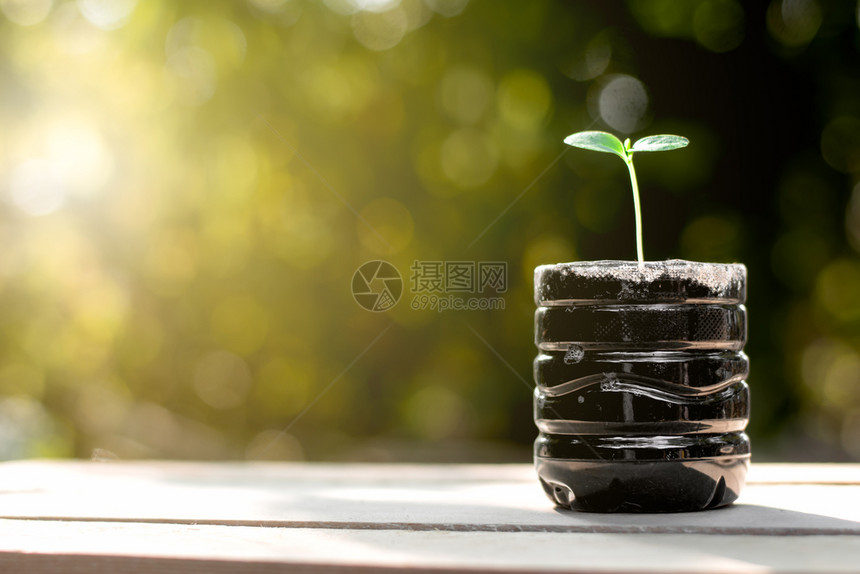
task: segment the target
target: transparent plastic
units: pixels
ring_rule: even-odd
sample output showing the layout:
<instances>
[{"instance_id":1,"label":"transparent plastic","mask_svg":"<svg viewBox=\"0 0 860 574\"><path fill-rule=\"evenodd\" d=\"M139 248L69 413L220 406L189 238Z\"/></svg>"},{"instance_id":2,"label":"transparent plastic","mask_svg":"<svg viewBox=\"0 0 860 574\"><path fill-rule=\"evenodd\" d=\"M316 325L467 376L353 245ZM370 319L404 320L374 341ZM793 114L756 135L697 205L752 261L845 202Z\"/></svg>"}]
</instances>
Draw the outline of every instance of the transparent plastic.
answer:
<instances>
[{"instance_id":1,"label":"transparent plastic","mask_svg":"<svg viewBox=\"0 0 860 574\"><path fill-rule=\"evenodd\" d=\"M544 265L535 269L535 338L539 353L534 363L534 419L540 433L535 443L535 463L539 478L548 496L559 506L594 512L672 512L701 510L731 504L744 485L751 448L744 430L749 419L748 359L743 352L746 336L746 268L739 264L715 264L672 260L660 262L597 261Z\"/></svg>"}]
</instances>

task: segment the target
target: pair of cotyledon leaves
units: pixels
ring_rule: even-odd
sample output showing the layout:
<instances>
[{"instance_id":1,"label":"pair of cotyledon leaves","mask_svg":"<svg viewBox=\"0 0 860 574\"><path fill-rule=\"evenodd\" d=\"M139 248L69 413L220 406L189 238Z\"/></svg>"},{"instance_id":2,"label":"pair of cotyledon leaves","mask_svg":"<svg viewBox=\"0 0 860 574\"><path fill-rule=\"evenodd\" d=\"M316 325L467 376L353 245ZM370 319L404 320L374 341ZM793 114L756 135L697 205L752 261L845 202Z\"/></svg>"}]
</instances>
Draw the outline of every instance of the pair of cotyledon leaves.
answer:
<instances>
[{"instance_id":1,"label":"pair of cotyledon leaves","mask_svg":"<svg viewBox=\"0 0 860 574\"><path fill-rule=\"evenodd\" d=\"M640 205L638 184L633 163L633 155L637 152L665 151L686 147L690 141L686 138L675 135L658 135L641 138L631 145L630 139L626 139L623 143L615 136L609 133L600 131L586 131L570 135L564 140L566 144L584 149L614 154L618 156L625 162L629 171L633 195L635 215L637 256L639 262L644 263L644 256L642 243L642 218Z\"/></svg>"},{"instance_id":2,"label":"pair of cotyledon leaves","mask_svg":"<svg viewBox=\"0 0 860 574\"><path fill-rule=\"evenodd\" d=\"M634 152L643 152L664 151L686 147L690 141L686 138L675 135L657 135L641 138L631 145L629 139L623 142L612 134L600 131L585 131L570 135L563 141L569 145L585 149L615 154L626 162L630 161Z\"/></svg>"}]
</instances>

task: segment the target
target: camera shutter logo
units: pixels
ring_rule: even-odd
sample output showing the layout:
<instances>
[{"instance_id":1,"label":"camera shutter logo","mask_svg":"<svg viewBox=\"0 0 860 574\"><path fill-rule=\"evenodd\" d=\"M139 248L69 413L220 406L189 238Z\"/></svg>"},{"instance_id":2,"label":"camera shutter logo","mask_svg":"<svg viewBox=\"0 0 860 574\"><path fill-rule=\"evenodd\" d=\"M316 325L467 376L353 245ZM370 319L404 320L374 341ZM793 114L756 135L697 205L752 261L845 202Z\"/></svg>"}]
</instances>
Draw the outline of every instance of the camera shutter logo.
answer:
<instances>
[{"instance_id":1,"label":"camera shutter logo","mask_svg":"<svg viewBox=\"0 0 860 574\"><path fill-rule=\"evenodd\" d=\"M364 263L353 274L351 290L355 301L364 309L374 312L384 312L396 305L403 293L403 280L398 270L389 262L382 260L377 260Z\"/></svg>"}]
</instances>

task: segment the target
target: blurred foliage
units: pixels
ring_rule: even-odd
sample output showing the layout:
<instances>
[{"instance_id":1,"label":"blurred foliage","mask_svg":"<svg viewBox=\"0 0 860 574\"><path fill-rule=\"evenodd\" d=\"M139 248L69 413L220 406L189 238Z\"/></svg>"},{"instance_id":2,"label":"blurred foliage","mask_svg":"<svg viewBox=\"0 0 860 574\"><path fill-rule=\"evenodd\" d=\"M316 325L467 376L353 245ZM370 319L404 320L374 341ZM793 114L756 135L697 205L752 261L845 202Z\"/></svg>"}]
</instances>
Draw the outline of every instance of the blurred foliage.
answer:
<instances>
[{"instance_id":1,"label":"blurred foliage","mask_svg":"<svg viewBox=\"0 0 860 574\"><path fill-rule=\"evenodd\" d=\"M646 257L745 262L749 269L750 343L754 411L750 431L759 457L860 459L860 12L855 1L789 0L742 4L736 0L593 2L445 0L255 0L224 2L148 0L0 0L0 309L0 457L53 456L324 459L530 460L531 452L532 269L536 264L575 259L634 258L632 201L615 159L570 151L561 139L576 130L605 129L624 135L679 132L693 142L686 150L641 159ZM504 310L437 313L410 309L408 290L393 311L372 314L359 307L350 294L352 275L364 261L387 259L407 278L412 261L507 261L509 283Z\"/></svg>"}]
</instances>

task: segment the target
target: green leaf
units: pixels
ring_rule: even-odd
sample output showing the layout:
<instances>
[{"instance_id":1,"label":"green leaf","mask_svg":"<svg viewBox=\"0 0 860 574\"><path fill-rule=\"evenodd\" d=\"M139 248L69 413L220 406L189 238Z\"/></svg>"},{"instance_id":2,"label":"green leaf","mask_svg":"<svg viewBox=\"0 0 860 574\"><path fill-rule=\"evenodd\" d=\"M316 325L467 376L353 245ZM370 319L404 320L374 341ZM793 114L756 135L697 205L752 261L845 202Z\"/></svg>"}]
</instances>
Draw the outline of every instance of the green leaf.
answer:
<instances>
[{"instance_id":1,"label":"green leaf","mask_svg":"<svg viewBox=\"0 0 860 574\"><path fill-rule=\"evenodd\" d=\"M642 138L635 142L630 151L636 152L659 151L666 151L686 147L690 141L687 138L675 135L656 135Z\"/></svg>"},{"instance_id":2,"label":"green leaf","mask_svg":"<svg viewBox=\"0 0 860 574\"><path fill-rule=\"evenodd\" d=\"M584 131L567 136L564 141L566 144L584 149L609 153L617 155L626 161L627 155L623 144L617 137L609 133L600 131Z\"/></svg>"}]
</instances>

